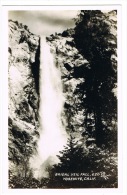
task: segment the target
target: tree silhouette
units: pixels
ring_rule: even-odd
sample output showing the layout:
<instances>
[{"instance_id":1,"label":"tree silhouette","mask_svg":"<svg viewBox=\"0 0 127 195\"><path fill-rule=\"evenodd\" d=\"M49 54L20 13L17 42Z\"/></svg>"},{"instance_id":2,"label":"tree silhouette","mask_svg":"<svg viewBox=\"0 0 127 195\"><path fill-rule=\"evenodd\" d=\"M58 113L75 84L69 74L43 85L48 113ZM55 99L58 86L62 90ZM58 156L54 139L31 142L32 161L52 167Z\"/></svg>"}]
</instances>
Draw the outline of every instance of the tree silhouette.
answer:
<instances>
[{"instance_id":1,"label":"tree silhouette","mask_svg":"<svg viewBox=\"0 0 127 195\"><path fill-rule=\"evenodd\" d=\"M85 124L87 131L88 129L88 115L92 115L94 119L92 123L94 123L95 128L95 132L96 142L98 146L104 145L105 133L112 125L112 121L116 121L117 117L117 100L115 95L113 91L116 86L117 78L117 71L116 64L117 66L116 57L116 53L117 41L116 36L113 32L117 29L115 29L116 25L115 21L111 21L107 15L100 11L92 10L88 10L86 11L81 11L76 21L75 31L74 38L76 46L82 55L88 60L89 64L84 70L84 78L85 82L80 84L77 89L75 93L82 93L82 106L84 106L86 119ZM113 10L111 14L117 14ZM112 33L111 28L115 28Z\"/></svg>"},{"instance_id":2,"label":"tree silhouette","mask_svg":"<svg viewBox=\"0 0 127 195\"><path fill-rule=\"evenodd\" d=\"M90 171L90 166L89 161L88 154L80 144L79 146L77 141L76 143L74 136L70 135L70 138L68 138L67 144L64 148L64 150L60 151L60 155L57 155L57 158L58 156L60 162L56 165L55 164L51 170L49 170L49 174L50 173L48 186L49 188L53 188L57 187L60 188L64 188L68 186L73 186L73 185L70 181L69 183L63 180L63 177L57 177L56 174L62 173L66 173L70 175L72 173L79 173L85 171Z\"/></svg>"}]
</instances>

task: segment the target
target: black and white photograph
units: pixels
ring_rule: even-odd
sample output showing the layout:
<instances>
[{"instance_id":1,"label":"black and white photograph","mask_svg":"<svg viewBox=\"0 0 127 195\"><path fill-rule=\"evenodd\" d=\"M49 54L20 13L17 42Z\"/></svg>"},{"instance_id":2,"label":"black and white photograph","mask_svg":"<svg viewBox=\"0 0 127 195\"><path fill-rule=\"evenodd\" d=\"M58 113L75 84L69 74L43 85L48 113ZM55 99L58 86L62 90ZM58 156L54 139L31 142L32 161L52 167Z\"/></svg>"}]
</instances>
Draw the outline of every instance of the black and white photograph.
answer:
<instances>
[{"instance_id":1,"label":"black and white photograph","mask_svg":"<svg viewBox=\"0 0 127 195\"><path fill-rule=\"evenodd\" d=\"M118 100L117 92L118 82L117 75L118 71L117 50L117 10L113 9L107 10L93 9L95 10L73 10L14 10L8 11L8 161L9 165L8 176L8 189L53 189L94 188L118 188Z\"/></svg>"}]
</instances>

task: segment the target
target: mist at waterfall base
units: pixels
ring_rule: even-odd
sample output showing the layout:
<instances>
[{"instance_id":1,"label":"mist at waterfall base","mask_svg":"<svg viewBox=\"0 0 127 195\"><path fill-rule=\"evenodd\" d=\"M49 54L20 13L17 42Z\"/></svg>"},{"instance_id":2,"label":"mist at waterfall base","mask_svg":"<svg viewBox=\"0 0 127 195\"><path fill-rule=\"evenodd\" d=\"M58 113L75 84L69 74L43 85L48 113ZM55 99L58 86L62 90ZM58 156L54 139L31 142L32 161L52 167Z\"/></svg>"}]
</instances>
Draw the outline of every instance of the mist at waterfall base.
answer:
<instances>
[{"instance_id":1,"label":"mist at waterfall base","mask_svg":"<svg viewBox=\"0 0 127 195\"><path fill-rule=\"evenodd\" d=\"M59 151L63 150L63 149L67 142L67 138L68 136L65 129L65 125L62 123L62 119L61 117L65 100L64 99L63 91L62 87L61 72L59 67L56 67L55 61L53 57L53 55L50 51L50 47L46 41L45 37L41 37L41 49L40 70L40 128L41 126L40 138L38 142L38 148L37 155L31 158L31 166L33 170L34 176L35 178L48 177L48 173L47 168L59 162L59 160L57 156L55 156L59 154Z\"/></svg>"}]
</instances>

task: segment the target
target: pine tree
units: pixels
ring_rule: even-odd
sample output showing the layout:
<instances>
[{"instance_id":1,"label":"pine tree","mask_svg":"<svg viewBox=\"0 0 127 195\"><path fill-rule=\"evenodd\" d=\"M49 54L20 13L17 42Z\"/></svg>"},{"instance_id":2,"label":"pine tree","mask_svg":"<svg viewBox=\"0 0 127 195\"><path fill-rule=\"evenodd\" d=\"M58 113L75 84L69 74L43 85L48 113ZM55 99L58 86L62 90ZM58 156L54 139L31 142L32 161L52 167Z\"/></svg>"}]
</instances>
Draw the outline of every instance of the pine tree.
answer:
<instances>
[{"instance_id":1,"label":"pine tree","mask_svg":"<svg viewBox=\"0 0 127 195\"><path fill-rule=\"evenodd\" d=\"M54 165L52 169L47 171L49 171L49 182L48 187L51 188L64 188L68 186L69 187L74 185L74 182L69 182L63 181L63 177L57 177L56 174L66 173L70 175L69 176L73 173L80 173L84 171L85 172L90 171L90 168L88 155L86 151L84 151L84 148L80 145L79 147L78 142L76 142L74 137L71 134L69 139L68 137L67 145L64 148L64 150L60 151L60 155L57 155L60 161L57 165Z\"/></svg>"},{"instance_id":2,"label":"pine tree","mask_svg":"<svg viewBox=\"0 0 127 195\"><path fill-rule=\"evenodd\" d=\"M74 38L76 46L80 53L86 58L89 63L89 67L86 67L84 71L84 76L85 82L79 86L79 93L82 92L83 100L83 104L85 108L86 122L85 124L87 129L87 115L92 113L94 117L96 142L98 146L104 145L105 133L105 129L106 131L112 126L111 122L116 120L117 116L117 101L116 97L113 92L114 88L116 87L117 77L117 62L116 60L117 40L115 32L116 32L116 21L110 20L108 16L102 12L97 10L82 10L79 15L76 21L75 31ZM108 14L116 15L116 11L111 11L113 12Z\"/></svg>"}]
</instances>

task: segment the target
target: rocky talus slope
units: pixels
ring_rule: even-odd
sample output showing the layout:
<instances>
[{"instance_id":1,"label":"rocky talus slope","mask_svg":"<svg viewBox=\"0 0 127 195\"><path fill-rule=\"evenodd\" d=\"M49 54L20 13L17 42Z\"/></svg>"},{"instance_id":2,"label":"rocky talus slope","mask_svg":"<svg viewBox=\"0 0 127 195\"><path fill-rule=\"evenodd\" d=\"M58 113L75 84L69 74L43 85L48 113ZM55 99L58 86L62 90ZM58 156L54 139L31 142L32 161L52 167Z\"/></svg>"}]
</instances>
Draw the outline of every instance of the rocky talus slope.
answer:
<instances>
[{"instance_id":1,"label":"rocky talus slope","mask_svg":"<svg viewBox=\"0 0 127 195\"><path fill-rule=\"evenodd\" d=\"M36 142L38 138L39 132L39 118L38 114L39 104L39 66L40 46L39 44L40 40L39 36L37 36L29 32L28 27L23 25L16 22L9 20L9 46L8 50L9 56L9 64L8 71L9 79L8 77L9 109L9 160L10 170L14 175L21 174L25 174L28 172L24 169L28 169L29 163L29 157L35 152L36 148Z\"/></svg>"}]
</instances>

